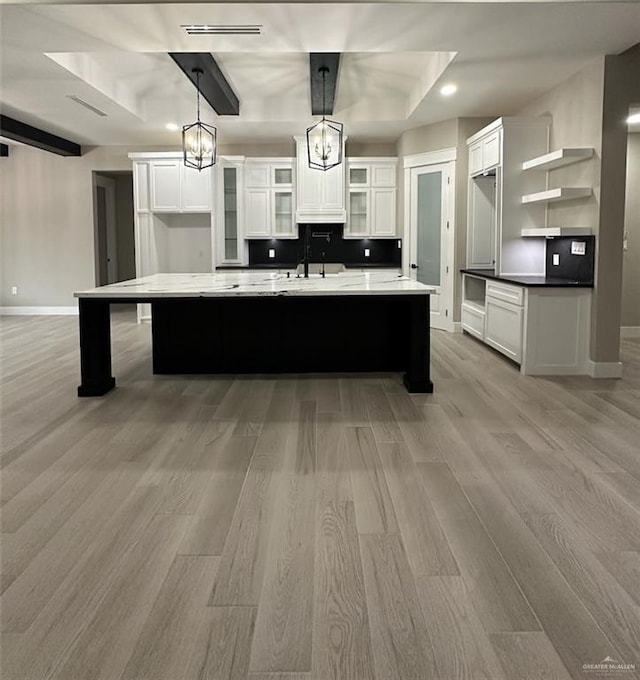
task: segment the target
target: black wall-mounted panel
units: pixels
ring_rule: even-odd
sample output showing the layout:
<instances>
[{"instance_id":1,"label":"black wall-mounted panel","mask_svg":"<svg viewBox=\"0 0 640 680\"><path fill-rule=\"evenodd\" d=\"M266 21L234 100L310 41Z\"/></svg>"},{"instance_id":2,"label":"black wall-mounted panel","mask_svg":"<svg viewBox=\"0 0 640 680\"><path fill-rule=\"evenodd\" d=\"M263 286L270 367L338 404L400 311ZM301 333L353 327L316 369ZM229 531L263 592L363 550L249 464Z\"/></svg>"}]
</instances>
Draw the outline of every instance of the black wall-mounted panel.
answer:
<instances>
[{"instance_id":1,"label":"black wall-mounted panel","mask_svg":"<svg viewBox=\"0 0 640 680\"><path fill-rule=\"evenodd\" d=\"M299 239L277 239L249 240L249 265L269 265L287 267L292 267L302 260L304 251L304 236L306 228L310 230L310 258L312 262L322 262L323 256L326 263L341 263L349 265L401 267L401 249L398 239L343 239L343 224L319 224L307 225L303 224L298 226L299 232ZM276 258L269 258L269 249L274 249ZM364 250L369 249L370 256L365 258Z\"/></svg>"},{"instance_id":2,"label":"black wall-mounted panel","mask_svg":"<svg viewBox=\"0 0 640 680\"><path fill-rule=\"evenodd\" d=\"M8 145L4 144L0 144L0 157L8 157L9 155L9 149Z\"/></svg>"},{"instance_id":3,"label":"black wall-mounted panel","mask_svg":"<svg viewBox=\"0 0 640 680\"><path fill-rule=\"evenodd\" d=\"M199 69L203 72L200 76L200 93L218 115L238 116L240 110L239 101L231 86L226 79L214 58L210 53L169 53L169 55L195 86L197 79L193 69Z\"/></svg>"},{"instance_id":4,"label":"black wall-mounted panel","mask_svg":"<svg viewBox=\"0 0 640 680\"><path fill-rule=\"evenodd\" d=\"M310 74L312 115L332 115L334 108L340 57L340 53L310 53ZM323 109L323 77L320 70L323 66L329 69L325 75L324 82L324 97L325 105Z\"/></svg>"},{"instance_id":5,"label":"black wall-mounted panel","mask_svg":"<svg viewBox=\"0 0 640 680\"><path fill-rule=\"evenodd\" d=\"M32 146L53 153L64 156L73 156L77 157L82 155L81 146L64 138L55 135L4 115L0 115L0 136Z\"/></svg>"},{"instance_id":6,"label":"black wall-mounted panel","mask_svg":"<svg viewBox=\"0 0 640 680\"><path fill-rule=\"evenodd\" d=\"M546 276L559 278L588 283L593 283L594 279L595 247L595 236L584 236L551 238L546 240ZM571 255L571 242L585 242L585 255ZM559 265L553 265L553 254L559 255Z\"/></svg>"}]
</instances>

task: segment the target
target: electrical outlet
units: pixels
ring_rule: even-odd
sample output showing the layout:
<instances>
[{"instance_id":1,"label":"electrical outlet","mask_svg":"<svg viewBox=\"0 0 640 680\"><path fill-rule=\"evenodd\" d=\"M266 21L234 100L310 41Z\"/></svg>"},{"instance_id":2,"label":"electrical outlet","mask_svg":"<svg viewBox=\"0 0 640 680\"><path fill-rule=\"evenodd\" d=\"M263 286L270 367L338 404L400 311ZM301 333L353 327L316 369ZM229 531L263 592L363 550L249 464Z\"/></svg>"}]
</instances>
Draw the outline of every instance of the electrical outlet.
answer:
<instances>
[{"instance_id":1,"label":"electrical outlet","mask_svg":"<svg viewBox=\"0 0 640 680\"><path fill-rule=\"evenodd\" d=\"M557 267L560 263L560 255L556 253L557 254L553 254L552 260L552 264Z\"/></svg>"},{"instance_id":2,"label":"electrical outlet","mask_svg":"<svg viewBox=\"0 0 640 680\"><path fill-rule=\"evenodd\" d=\"M571 255L586 255L586 242L572 241L571 244Z\"/></svg>"},{"instance_id":3,"label":"electrical outlet","mask_svg":"<svg viewBox=\"0 0 640 680\"><path fill-rule=\"evenodd\" d=\"M370 249L366 248L364 250L364 256L366 257L370 257Z\"/></svg>"},{"instance_id":4,"label":"electrical outlet","mask_svg":"<svg viewBox=\"0 0 640 680\"><path fill-rule=\"evenodd\" d=\"M13 295L17 295L18 293L18 288L17 286L13 286L11 290L11 294Z\"/></svg>"},{"instance_id":5,"label":"electrical outlet","mask_svg":"<svg viewBox=\"0 0 640 680\"><path fill-rule=\"evenodd\" d=\"M270 249L269 248L268 253L269 258L275 258L276 253L275 249Z\"/></svg>"}]
</instances>

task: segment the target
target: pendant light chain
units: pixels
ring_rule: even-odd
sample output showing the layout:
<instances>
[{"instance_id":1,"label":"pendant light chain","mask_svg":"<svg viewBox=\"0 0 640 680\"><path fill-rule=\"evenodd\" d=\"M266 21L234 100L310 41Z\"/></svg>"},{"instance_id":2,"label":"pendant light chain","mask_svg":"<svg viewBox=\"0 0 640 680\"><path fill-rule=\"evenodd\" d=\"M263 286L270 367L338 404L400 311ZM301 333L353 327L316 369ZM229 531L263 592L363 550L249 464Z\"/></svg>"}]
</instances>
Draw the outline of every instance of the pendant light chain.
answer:
<instances>
[{"instance_id":1,"label":"pendant light chain","mask_svg":"<svg viewBox=\"0 0 640 680\"><path fill-rule=\"evenodd\" d=\"M200 122L200 86L199 88L200 71L196 69L196 77L197 99L197 121Z\"/></svg>"},{"instance_id":2,"label":"pendant light chain","mask_svg":"<svg viewBox=\"0 0 640 680\"><path fill-rule=\"evenodd\" d=\"M324 65L317 70L322 76L322 117L320 121L306 129L307 152L308 168L326 171L342 163L343 145L343 124L326 118L326 75L329 71L328 66Z\"/></svg>"}]
</instances>

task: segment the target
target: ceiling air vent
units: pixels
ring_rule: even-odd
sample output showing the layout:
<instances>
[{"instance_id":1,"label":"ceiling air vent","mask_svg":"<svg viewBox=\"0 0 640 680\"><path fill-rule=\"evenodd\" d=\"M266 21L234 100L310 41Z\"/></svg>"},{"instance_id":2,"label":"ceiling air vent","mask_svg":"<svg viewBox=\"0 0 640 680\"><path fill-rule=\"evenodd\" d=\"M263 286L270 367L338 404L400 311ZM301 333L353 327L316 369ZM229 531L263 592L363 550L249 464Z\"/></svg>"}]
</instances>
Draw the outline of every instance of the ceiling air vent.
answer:
<instances>
[{"instance_id":1,"label":"ceiling air vent","mask_svg":"<svg viewBox=\"0 0 640 680\"><path fill-rule=\"evenodd\" d=\"M96 114L97 115L102 117L106 117L107 115L106 113L89 103L84 100L76 95L66 95L66 97Z\"/></svg>"},{"instance_id":2,"label":"ceiling air vent","mask_svg":"<svg viewBox=\"0 0 640 680\"><path fill-rule=\"evenodd\" d=\"M181 25L188 35L261 35L262 25Z\"/></svg>"}]
</instances>

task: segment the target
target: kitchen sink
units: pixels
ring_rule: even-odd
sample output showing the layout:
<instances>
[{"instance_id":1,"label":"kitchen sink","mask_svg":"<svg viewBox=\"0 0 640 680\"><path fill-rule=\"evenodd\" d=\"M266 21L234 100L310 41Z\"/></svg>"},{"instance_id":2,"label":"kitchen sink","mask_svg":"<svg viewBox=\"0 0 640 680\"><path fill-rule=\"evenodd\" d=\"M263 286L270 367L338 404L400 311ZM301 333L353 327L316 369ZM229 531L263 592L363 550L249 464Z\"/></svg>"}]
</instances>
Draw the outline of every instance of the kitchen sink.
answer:
<instances>
[{"instance_id":1,"label":"kitchen sink","mask_svg":"<svg viewBox=\"0 0 640 680\"><path fill-rule=\"evenodd\" d=\"M343 273L346 269L345 265L341 263L325 263L324 268L326 275L333 275ZM322 263L312 262L314 263L309 263L309 274L317 275L321 273L322 269ZM304 272L304 264L299 264L296 269L296 273L302 275Z\"/></svg>"}]
</instances>

